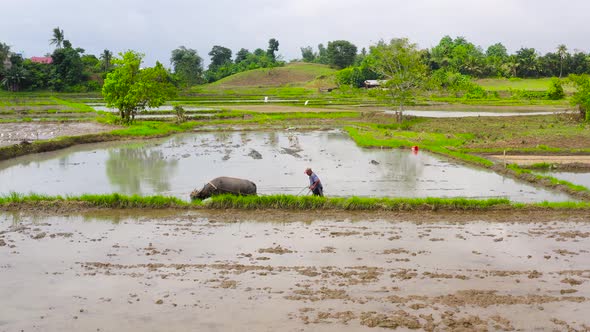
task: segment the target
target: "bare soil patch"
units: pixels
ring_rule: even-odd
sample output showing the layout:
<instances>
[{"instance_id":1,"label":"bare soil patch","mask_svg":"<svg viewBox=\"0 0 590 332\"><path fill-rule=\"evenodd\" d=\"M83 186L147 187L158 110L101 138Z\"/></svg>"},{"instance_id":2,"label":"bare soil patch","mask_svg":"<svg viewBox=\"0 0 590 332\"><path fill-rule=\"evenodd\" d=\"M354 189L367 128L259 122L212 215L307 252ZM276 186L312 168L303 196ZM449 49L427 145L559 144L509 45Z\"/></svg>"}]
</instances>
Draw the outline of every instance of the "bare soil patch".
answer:
<instances>
[{"instance_id":1,"label":"bare soil patch","mask_svg":"<svg viewBox=\"0 0 590 332\"><path fill-rule=\"evenodd\" d=\"M515 163L519 165L529 165L541 163L558 164L571 164L590 165L590 155L569 155L565 156L561 155L505 155L507 156L499 155L490 155L490 157L499 161L509 163Z\"/></svg>"},{"instance_id":2,"label":"bare soil patch","mask_svg":"<svg viewBox=\"0 0 590 332\"><path fill-rule=\"evenodd\" d=\"M531 148L536 148L541 145L555 148L566 149L584 149L588 148L589 141L587 136L577 136L573 135L571 136L556 136L552 137L536 136L531 136L503 139L481 143L467 144L466 148L491 148L500 149L504 148L508 149Z\"/></svg>"},{"instance_id":3,"label":"bare soil patch","mask_svg":"<svg viewBox=\"0 0 590 332\"><path fill-rule=\"evenodd\" d=\"M0 287L0 305L3 309L2 328L8 330L188 330L273 330L356 331L383 328L394 330L419 329L427 331L518 330L588 330L590 320L580 313L590 311L590 254L583 240L590 232L587 212L543 215L520 213L439 213L371 214L339 213L334 214L251 211L246 213L207 211L165 214L161 211L152 213L137 210L102 214L98 211L79 217L60 214L0 214L0 270L4 287ZM351 234L345 237L330 236L334 233ZM445 239L433 242L431 238Z\"/></svg>"},{"instance_id":4,"label":"bare soil patch","mask_svg":"<svg viewBox=\"0 0 590 332\"><path fill-rule=\"evenodd\" d=\"M24 141L46 140L62 136L77 136L112 131L113 127L96 123L78 122L29 122L25 123L0 123L0 146L5 146L18 144Z\"/></svg>"}]
</instances>

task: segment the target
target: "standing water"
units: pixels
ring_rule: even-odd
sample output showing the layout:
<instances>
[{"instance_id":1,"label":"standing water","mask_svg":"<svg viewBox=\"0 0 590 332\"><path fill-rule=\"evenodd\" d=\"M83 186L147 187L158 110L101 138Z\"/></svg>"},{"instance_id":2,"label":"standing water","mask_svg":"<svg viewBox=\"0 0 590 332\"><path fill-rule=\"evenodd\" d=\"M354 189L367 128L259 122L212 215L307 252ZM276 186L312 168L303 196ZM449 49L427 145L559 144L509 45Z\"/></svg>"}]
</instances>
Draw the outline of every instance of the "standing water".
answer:
<instances>
[{"instance_id":1,"label":"standing water","mask_svg":"<svg viewBox=\"0 0 590 332\"><path fill-rule=\"evenodd\" d=\"M580 185L590 189L590 172L575 172L553 171L549 172L538 172L542 175L548 175L554 177L558 179L567 181L572 183L576 185Z\"/></svg>"},{"instance_id":2,"label":"standing water","mask_svg":"<svg viewBox=\"0 0 590 332\"><path fill-rule=\"evenodd\" d=\"M339 131L303 132L226 132L186 134L160 139L130 142L113 142L78 146L58 151L26 156L0 163L0 193L16 192L25 193L33 192L56 195L91 193L162 194L186 198L192 190L219 176L246 178L257 183L259 194L297 194L308 185L308 177L303 173L306 167L311 167L322 179L326 196L415 197L470 197L474 198L505 197L519 202L550 201L564 201L570 199L565 195L551 192L505 178L493 172L466 166L422 151L415 155L408 150L361 149L345 134Z\"/></svg>"}]
</instances>

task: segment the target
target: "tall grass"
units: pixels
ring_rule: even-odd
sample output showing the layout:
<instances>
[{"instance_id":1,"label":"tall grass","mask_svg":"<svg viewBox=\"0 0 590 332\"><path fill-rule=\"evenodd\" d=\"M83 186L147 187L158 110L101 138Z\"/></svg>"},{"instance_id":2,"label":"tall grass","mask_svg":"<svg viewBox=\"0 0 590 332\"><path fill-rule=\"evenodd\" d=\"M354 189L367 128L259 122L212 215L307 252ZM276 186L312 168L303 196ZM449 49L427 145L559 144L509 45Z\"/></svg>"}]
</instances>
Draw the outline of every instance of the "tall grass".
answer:
<instances>
[{"instance_id":1,"label":"tall grass","mask_svg":"<svg viewBox=\"0 0 590 332\"><path fill-rule=\"evenodd\" d=\"M66 204L69 202L82 202L94 207L122 209L129 208L165 208L186 207L190 204L175 197L169 197L158 195L149 196L129 195L123 195L118 193L108 194L85 194L78 196L68 196L64 197L59 195L54 196L32 193L26 195L14 192L12 192L6 195L0 196L0 205L15 204L32 204L42 202L61 203Z\"/></svg>"},{"instance_id":2,"label":"tall grass","mask_svg":"<svg viewBox=\"0 0 590 332\"><path fill-rule=\"evenodd\" d=\"M590 209L590 202L585 201L583 202L573 202L569 201L567 202L549 202L546 201L538 203L533 203L529 206L538 207L557 210L569 210L586 209Z\"/></svg>"},{"instance_id":3,"label":"tall grass","mask_svg":"<svg viewBox=\"0 0 590 332\"><path fill-rule=\"evenodd\" d=\"M181 207L186 207L188 203L175 197L169 197L158 195L148 196L130 195L132 196L118 194L117 192L112 194L85 194L75 197L68 197L67 200L85 202L97 207L120 208L158 208Z\"/></svg>"},{"instance_id":4,"label":"tall grass","mask_svg":"<svg viewBox=\"0 0 590 332\"><path fill-rule=\"evenodd\" d=\"M202 203L205 207L217 209L283 209L302 210L325 209L350 210L479 210L497 207L507 207L511 202L507 199L493 199L481 200L462 198L368 198L360 197L338 198L329 198L313 196L274 195L262 196L248 196L218 195Z\"/></svg>"},{"instance_id":5,"label":"tall grass","mask_svg":"<svg viewBox=\"0 0 590 332\"><path fill-rule=\"evenodd\" d=\"M78 196L55 196L32 193L26 195L13 192L6 195L0 196L0 207L24 205L30 206L44 203L54 206L66 206L74 202L81 203L87 207L118 209L138 208L163 209L170 208L179 209L233 209L256 210L260 209L299 210L307 211L314 210L376 211L435 211L439 210L450 211L483 211L497 209L543 209L570 210L590 209L590 202L551 202L529 203L514 203L504 198L479 199L459 198L438 198L434 197L420 198L377 198L355 197L339 197L331 198L312 196L277 195L257 196L218 195L204 201L196 200L190 203L177 198L158 195L148 196L114 194L85 194Z\"/></svg>"}]
</instances>

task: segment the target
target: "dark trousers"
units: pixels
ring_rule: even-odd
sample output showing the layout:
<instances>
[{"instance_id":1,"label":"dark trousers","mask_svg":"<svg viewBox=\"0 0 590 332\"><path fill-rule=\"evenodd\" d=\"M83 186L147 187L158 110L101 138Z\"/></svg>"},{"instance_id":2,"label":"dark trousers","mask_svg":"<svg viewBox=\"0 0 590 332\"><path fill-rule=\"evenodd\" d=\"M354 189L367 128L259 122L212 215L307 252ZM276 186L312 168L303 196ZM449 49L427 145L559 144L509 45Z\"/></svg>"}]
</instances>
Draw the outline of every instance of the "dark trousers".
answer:
<instances>
[{"instance_id":1,"label":"dark trousers","mask_svg":"<svg viewBox=\"0 0 590 332\"><path fill-rule=\"evenodd\" d=\"M315 187L313 191L313 195L318 196L323 196L323 187L319 185Z\"/></svg>"}]
</instances>

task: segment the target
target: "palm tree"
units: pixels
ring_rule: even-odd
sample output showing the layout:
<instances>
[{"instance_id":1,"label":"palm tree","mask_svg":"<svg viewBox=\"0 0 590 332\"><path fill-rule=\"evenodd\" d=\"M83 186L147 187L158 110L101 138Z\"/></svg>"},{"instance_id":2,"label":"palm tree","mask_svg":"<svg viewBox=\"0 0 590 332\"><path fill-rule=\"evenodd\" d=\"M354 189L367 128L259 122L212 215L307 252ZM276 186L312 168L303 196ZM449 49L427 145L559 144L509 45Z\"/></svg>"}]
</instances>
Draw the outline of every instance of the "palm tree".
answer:
<instances>
[{"instance_id":1,"label":"palm tree","mask_svg":"<svg viewBox=\"0 0 590 332\"><path fill-rule=\"evenodd\" d=\"M108 72L110 68L111 64L112 56L112 52L107 49L106 48L100 56L101 60L102 58L103 63L102 65L105 72Z\"/></svg>"},{"instance_id":2,"label":"palm tree","mask_svg":"<svg viewBox=\"0 0 590 332\"><path fill-rule=\"evenodd\" d=\"M7 44L0 42L0 70L2 70L3 69L4 61L9 58L10 52L10 46L7 45Z\"/></svg>"},{"instance_id":3,"label":"palm tree","mask_svg":"<svg viewBox=\"0 0 590 332\"><path fill-rule=\"evenodd\" d=\"M50 45L56 45L56 48L61 48L62 46L62 44L65 38L63 30L62 30L58 27L57 27L53 29L53 37L54 38L50 39Z\"/></svg>"},{"instance_id":4,"label":"palm tree","mask_svg":"<svg viewBox=\"0 0 590 332\"><path fill-rule=\"evenodd\" d=\"M562 76L563 67L563 63L564 59L567 54L567 48L564 44L560 44L557 48L557 52L560 58L560 71L559 78L563 77Z\"/></svg>"},{"instance_id":5,"label":"palm tree","mask_svg":"<svg viewBox=\"0 0 590 332\"><path fill-rule=\"evenodd\" d=\"M27 72L23 67L14 66L6 72L4 77L0 83L5 86L8 91L15 92L19 90L22 82L26 79Z\"/></svg>"}]
</instances>

